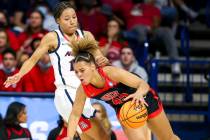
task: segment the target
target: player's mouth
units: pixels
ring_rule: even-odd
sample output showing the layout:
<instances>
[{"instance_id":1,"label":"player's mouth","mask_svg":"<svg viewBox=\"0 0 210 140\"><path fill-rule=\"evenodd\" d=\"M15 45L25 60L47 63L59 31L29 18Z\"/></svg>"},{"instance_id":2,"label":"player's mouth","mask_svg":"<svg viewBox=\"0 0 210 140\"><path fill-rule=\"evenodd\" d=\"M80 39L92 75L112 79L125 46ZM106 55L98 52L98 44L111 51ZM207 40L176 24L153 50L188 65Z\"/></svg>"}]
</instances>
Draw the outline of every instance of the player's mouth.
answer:
<instances>
[{"instance_id":1,"label":"player's mouth","mask_svg":"<svg viewBox=\"0 0 210 140\"><path fill-rule=\"evenodd\" d=\"M85 81L83 80L85 79L80 79L81 82Z\"/></svg>"}]
</instances>

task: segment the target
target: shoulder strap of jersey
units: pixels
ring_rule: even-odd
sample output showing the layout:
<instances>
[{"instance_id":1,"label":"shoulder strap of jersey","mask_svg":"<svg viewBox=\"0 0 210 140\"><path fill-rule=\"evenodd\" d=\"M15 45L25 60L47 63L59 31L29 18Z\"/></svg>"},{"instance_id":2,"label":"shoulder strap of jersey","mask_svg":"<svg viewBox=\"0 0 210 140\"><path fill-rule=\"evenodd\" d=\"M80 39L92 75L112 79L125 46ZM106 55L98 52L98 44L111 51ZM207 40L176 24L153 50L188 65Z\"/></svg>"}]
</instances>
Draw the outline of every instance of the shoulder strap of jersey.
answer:
<instances>
[{"instance_id":1,"label":"shoulder strap of jersey","mask_svg":"<svg viewBox=\"0 0 210 140\"><path fill-rule=\"evenodd\" d=\"M105 72L104 72L102 67L99 67L98 70L99 73L109 81L111 81L114 85L117 84L117 83L109 78Z\"/></svg>"},{"instance_id":2,"label":"shoulder strap of jersey","mask_svg":"<svg viewBox=\"0 0 210 140\"><path fill-rule=\"evenodd\" d=\"M77 28L76 32L79 37L82 38L84 37L84 32L82 30L78 29Z\"/></svg>"},{"instance_id":3,"label":"shoulder strap of jersey","mask_svg":"<svg viewBox=\"0 0 210 140\"><path fill-rule=\"evenodd\" d=\"M59 29L54 30L58 35L59 38L61 42L65 42L66 41L64 37L64 35L59 26Z\"/></svg>"}]
</instances>

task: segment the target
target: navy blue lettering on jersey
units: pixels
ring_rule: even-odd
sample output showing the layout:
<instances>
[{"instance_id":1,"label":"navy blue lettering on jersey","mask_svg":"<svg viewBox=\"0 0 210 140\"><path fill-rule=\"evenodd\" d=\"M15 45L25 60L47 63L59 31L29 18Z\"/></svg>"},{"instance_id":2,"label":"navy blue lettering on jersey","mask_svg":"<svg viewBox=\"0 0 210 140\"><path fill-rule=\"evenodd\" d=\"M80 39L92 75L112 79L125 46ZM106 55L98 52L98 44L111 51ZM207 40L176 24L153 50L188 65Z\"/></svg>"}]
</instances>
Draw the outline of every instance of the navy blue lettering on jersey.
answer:
<instances>
[{"instance_id":1,"label":"navy blue lettering on jersey","mask_svg":"<svg viewBox=\"0 0 210 140\"><path fill-rule=\"evenodd\" d=\"M65 55L66 56L71 56L71 52L69 51L67 51Z\"/></svg>"}]
</instances>

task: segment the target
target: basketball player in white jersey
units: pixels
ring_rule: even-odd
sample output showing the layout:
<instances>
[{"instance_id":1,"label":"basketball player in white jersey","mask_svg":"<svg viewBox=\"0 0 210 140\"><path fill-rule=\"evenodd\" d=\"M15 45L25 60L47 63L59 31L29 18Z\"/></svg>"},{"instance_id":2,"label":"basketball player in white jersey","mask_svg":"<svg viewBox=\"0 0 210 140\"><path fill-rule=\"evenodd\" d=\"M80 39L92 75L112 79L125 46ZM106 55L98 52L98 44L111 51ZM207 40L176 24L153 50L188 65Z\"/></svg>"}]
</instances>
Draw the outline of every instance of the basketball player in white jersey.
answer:
<instances>
[{"instance_id":1,"label":"basketball player in white jersey","mask_svg":"<svg viewBox=\"0 0 210 140\"><path fill-rule=\"evenodd\" d=\"M76 14L73 8L70 3L66 2L62 2L57 5L54 11L54 16L56 20L59 25L59 29L49 33L45 35L41 41L40 45L33 54L22 66L18 73L8 78L4 83L5 87L9 87L11 85L16 83L26 74L30 71L37 62L45 53L49 52L50 58L54 69L55 81L56 88L54 101L57 110L62 117L67 122L72 109L73 103L75 99L76 94L76 90L80 84L79 80L76 76L72 66L72 60L75 58L72 54L72 48L71 41L79 39L85 37L85 38L94 39L93 35L89 32L85 31L84 32L78 29L78 23ZM95 140L109 140L108 136L98 121L94 117L95 111L92 107L90 103L89 98L86 102L84 110L79 123L77 131L79 132L82 140L94 139ZM98 65L103 65L109 62L101 53L98 48L91 48L90 51L98 61ZM39 82L44 82L43 80ZM80 133L83 131L85 133Z\"/></svg>"}]
</instances>

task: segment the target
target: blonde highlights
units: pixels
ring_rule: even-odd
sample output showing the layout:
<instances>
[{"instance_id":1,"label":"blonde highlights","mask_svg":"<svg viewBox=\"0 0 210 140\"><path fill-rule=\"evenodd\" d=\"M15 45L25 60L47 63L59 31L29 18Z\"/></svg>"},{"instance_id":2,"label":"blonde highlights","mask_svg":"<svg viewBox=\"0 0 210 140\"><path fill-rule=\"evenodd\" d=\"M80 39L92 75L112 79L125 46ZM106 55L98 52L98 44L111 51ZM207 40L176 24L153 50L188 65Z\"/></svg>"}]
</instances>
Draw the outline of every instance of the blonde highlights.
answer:
<instances>
[{"instance_id":1,"label":"blonde highlights","mask_svg":"<svg viewBox=\"0 0 210 140\"><path fill-rule=\"evenodd\" d=\"M78 40L72 41L72 49L73 55L76 55L74 56L78 55L79 52L89 52L94 49L97 49L98 47L98 42L94 39L92 39L86 36L87 37L82 38Z\"/></svg>"}]
</instances>

